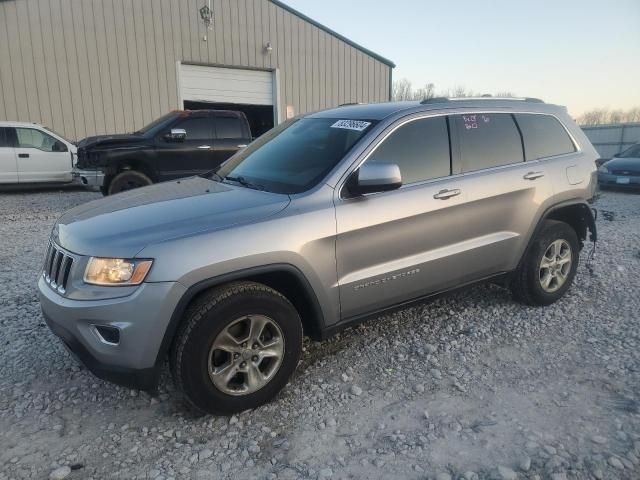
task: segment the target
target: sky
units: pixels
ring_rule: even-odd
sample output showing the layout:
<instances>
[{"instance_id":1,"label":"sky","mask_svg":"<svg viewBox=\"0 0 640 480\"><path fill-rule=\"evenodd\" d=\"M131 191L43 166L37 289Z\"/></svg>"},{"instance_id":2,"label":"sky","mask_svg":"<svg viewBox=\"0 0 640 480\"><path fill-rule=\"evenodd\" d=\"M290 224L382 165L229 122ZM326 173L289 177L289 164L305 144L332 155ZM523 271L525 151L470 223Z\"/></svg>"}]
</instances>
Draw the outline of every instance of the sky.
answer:
<instances>
[{"instance_id":1,"label":"sky","mask_svg":"<svg viewBox=\"0 0 640 480\"><path fill-rule=\"evenodd\" d=\"M461 86L478 93L511 92L519 96L538 97L550 103L566 105L574 117L594 108L626 109L640 106L640 0L456 0L452 1L418 0L284 0L288 5L361 45L394 62L393 80L407 78L416 89L433 82L437 91Z\"/></svg>"}]
</instances>

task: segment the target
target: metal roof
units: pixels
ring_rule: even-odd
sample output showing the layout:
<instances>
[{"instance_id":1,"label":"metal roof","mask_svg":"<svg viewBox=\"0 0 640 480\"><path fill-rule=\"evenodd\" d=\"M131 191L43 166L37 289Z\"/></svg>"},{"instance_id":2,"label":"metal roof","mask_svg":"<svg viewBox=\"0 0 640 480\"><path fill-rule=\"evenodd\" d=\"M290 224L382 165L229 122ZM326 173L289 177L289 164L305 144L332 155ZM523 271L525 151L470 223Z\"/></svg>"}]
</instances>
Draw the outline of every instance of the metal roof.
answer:
<instances>
[{"instance_id":1,"label":"metal roof","mask_svg":"<svg viewBox=\"0 0 640 480\"><path fill-rule=\"evenodd\" d=\"M381 62L395 69L395 63L360 45L347 38L333 30L314 20L284 3L278 0L268 0L272 3L282 8L305 21L323 30L333 36Z\"/></svg>"}]
</instances>

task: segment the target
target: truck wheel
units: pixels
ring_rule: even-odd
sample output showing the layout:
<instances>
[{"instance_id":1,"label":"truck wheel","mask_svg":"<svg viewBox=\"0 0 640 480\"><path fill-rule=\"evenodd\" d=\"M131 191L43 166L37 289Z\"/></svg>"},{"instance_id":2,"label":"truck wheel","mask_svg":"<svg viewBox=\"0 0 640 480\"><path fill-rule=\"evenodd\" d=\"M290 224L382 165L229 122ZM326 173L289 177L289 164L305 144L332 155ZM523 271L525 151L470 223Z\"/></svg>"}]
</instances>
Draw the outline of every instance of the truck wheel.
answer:
<instances>
[{"instance_id":1,"label":"truck wheel","mask_svg":"<svg viewBox=\"0 0 640 480\"><path fill-rule=\"evenodd\" d=\"M579 252L580 246L575 230L566 223L552 220L546 220L541 230L533 242L515 273L510 286L514 298L522 303L529 305L548 305L560 299L569 288L575 276L579 260Z\"/></svg>"},{"instance_id":2,"label":"truck wheel","mask_svg":"<svg viewBox=\"0 0 640 480\"><path fill-rule=\"evenodd\" d=\"M151 179L142 173L134 170L126 170L116 175L110 183L108 187L108 194L111 195L121 192L145 186L150 185L153 183Z\"/></svg>"},{"instance_id":3,"label":"truck wheel","mask_svg":"<svg viewBox=\"0 0 640 480\"><path fill-rule=\"evenodd\" d=\"M237 282L210 290L194 302L188 309L175 339L170 356L171 369L177 389L182 395L188 406L197 412L225 415L255 408L271 400L286 384L297 365L301 354L302 340L302 328L300 316L293 305L281 294L265 285L253 282Z\"/></svg>"}]
</instances>

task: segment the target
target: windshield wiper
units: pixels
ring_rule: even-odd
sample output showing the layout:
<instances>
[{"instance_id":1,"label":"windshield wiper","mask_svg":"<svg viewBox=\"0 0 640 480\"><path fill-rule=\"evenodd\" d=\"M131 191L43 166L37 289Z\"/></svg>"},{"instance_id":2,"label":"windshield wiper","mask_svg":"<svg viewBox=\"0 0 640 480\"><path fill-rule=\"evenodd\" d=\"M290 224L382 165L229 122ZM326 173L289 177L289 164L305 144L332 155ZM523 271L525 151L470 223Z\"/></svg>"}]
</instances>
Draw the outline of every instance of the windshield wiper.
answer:
<instances>
[{"instance_id":1,"label":"windshield wiper","mask_svg":"<svg viewBox=\"0 0 640 480\"><path fill-rule=\"evenodd\" d=\"M222 177L218 174L216 173L219 168L216 168L211 170L197 175L198 176L204 178L211 179L212 177L215 181L222 182Z\"/></svg>"},{"instance_id":2,"label":"windshield wiper","mask_svg":"<svg viewBox=\"0 0 640 480\"><path fill-rule=\"evenodd\" d=\"M223 180L229 180L235 182L236 182L245 187L257 190L261 190L261 191L265 190L264 186L247 181L243 176L232 176L226 175Z\"/></svg>"}]
</instances>

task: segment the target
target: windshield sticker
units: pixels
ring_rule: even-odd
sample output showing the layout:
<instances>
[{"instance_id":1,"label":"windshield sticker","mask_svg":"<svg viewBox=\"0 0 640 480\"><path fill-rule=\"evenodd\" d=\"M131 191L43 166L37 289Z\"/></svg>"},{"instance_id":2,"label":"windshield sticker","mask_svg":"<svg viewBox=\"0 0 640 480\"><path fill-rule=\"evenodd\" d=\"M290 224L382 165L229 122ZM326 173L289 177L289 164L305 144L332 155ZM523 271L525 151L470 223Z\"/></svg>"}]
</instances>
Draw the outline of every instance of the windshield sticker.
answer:
<instances>
[{"instance_id":1,"label":"windshield sticker","mask_svg":"<svg viewBox=\"0 0 640 480\"><path fill-rule=\"evenodd\" d=\"M340 120L331 125L331 128L350 129L348 130L362 131L372 124L369 122L357 120Z\"/></svg>"}]
</instances>

